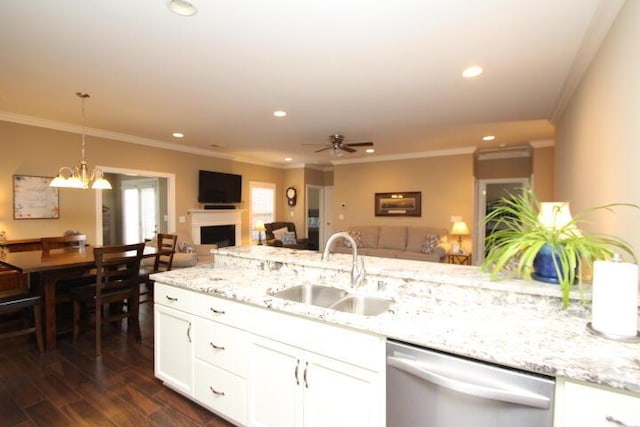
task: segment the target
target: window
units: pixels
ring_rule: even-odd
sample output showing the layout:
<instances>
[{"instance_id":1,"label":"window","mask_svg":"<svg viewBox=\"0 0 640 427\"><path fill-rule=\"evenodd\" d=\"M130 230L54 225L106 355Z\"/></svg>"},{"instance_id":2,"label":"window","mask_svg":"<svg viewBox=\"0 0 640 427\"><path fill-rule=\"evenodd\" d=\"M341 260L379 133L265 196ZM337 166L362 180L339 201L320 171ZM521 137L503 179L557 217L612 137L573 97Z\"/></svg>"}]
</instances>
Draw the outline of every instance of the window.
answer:
<instances>
[{"instance_id":1,"label":"window","mask_svg":"<svg viewBox=\"0 0 640 427\"><path fill-rule=\"evenodd\" d=\"M255 225L257 221L262 221L265 223L273 222L275 218L275 192L276 188L275 184L260 182L250 182L250 227L252 240L258 240L258 231L255 230ZM264 234L260 237L264 239Z\"/></svg>"},{"instance_id":2,"label":"window","mask_svg":"<svg viewBox=\"0 0 640 427\"><path fill-rule=\"evenodd\" d=\"M152 239L155 235L158 229L159 220L158 179L124 180L122 186L124 242L126 244L142 242L146 239Z\"/></svg>"}]
</instances>

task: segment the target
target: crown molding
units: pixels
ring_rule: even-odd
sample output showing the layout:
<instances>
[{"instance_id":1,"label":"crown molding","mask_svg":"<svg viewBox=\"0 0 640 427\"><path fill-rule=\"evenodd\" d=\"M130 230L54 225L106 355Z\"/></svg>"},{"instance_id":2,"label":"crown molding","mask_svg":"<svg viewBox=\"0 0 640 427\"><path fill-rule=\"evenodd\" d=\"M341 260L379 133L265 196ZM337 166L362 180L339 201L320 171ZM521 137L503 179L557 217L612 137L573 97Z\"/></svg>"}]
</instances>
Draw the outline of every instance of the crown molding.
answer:
<instances>
[{"instance_id":1,"label":"crown molding","mask_svg":"<svg viewBox=\"0 0 640 427\"><path fill-rule=\"evenodd\" d=\"M366 158L333 160L331 163L335 165L362 163L371 163L385 161L390 161L412 159L418 158L437 157L472 154L476 151L476 147L462 147L460 148L441 150L437 150L418 152L399 154L395 155L377 156Z\"/></svg>"},{"instance_id":2,"label":"crown molding","mask_svg":"<svg viewBox=\"0 0 640 427\"><path fill-rule=\"evenodd\" d=\"M586 32L579 50L574 59L571 67L551 115L550 121L554 124L557 124L578 87L584 75L595 57L625 1L626 0L600 0L598 6L594 12L592 19Z\"/></svg>"},{"instance_id":3,"label":"crown molding","mask_svg":"<svg viewBox=\"0 0 640 427\"><path fill-rule=\"evenodd\" d=\"M529 141L529 144L534 148L539 148L554 147L555 145L555 140L553 139L547 139L543 140L533 140Z\"/></svg>"}]
</instances>

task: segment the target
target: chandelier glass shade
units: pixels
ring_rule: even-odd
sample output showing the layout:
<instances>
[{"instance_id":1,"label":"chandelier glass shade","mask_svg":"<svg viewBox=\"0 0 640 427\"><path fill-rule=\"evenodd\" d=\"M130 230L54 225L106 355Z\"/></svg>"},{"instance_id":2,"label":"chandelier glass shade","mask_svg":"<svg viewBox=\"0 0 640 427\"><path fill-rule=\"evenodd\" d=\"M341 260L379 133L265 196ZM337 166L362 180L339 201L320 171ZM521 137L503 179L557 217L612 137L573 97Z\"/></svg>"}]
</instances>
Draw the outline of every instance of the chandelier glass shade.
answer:
<instances>
[{"instance_id":1,"label":"chandelier glass shade","mask_svg":"<svg viewBox=\"0 0 640 427\"><path fill-rule=\"evenodd\" d=\"M108 189L112 189L111 184L104 177L102 169L96 168L90 173L87 164L85 154L85 113L84 104L86 99L89 98L89 94L77 92L76 95L81 99L82 109L82 128L81 151L81 158L80 165L70 167L64 166L60 168L56 176L50 183L50 187L88 189L89 188L99 190Z\"/></svg>"}]
</instances>

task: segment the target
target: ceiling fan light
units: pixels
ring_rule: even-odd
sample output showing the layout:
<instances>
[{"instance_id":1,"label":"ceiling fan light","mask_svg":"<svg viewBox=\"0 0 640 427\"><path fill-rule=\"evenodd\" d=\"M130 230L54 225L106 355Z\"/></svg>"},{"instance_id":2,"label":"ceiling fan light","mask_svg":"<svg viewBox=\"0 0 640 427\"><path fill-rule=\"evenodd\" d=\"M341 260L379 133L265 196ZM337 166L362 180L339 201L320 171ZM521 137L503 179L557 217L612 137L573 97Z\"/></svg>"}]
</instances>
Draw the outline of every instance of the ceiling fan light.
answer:
<instances>
[{"instance_id":1,"label":"ceiling fan light","mask_svg":"<svg viewBox=\"0 0 640 427\"><path fill-rule=\"evenodd\" d=\"M167 4L168 8L173 12L179 15L186 17L196 15L197 11L196 7L190 2L185 0L169 0Z\"/></svg>"}]
</instances>

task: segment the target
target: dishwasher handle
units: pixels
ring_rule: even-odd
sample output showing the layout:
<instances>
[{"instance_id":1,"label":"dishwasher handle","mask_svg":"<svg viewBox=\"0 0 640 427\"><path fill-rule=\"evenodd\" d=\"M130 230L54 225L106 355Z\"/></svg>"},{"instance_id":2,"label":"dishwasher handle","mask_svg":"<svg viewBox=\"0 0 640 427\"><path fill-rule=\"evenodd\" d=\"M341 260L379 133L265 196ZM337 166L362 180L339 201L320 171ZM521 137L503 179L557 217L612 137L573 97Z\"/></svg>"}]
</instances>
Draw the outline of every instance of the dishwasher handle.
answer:
<instances>
[{"instance_id":1,"label":"dishwasher handle","mask_svg":"<svg viewBox=\"0 0 640 427\"><path fill-rule=\"evenodd\" d=\"M431 369L427 369L418 362L413 360L391 356L387 356L387 364L419 378L425 381L462 393L478 397L545 409L549 408L550 403L550 399L541 395L523 390L509 389L501 389L462 381L448 377Z\"/></svg>"}]
</instances>

